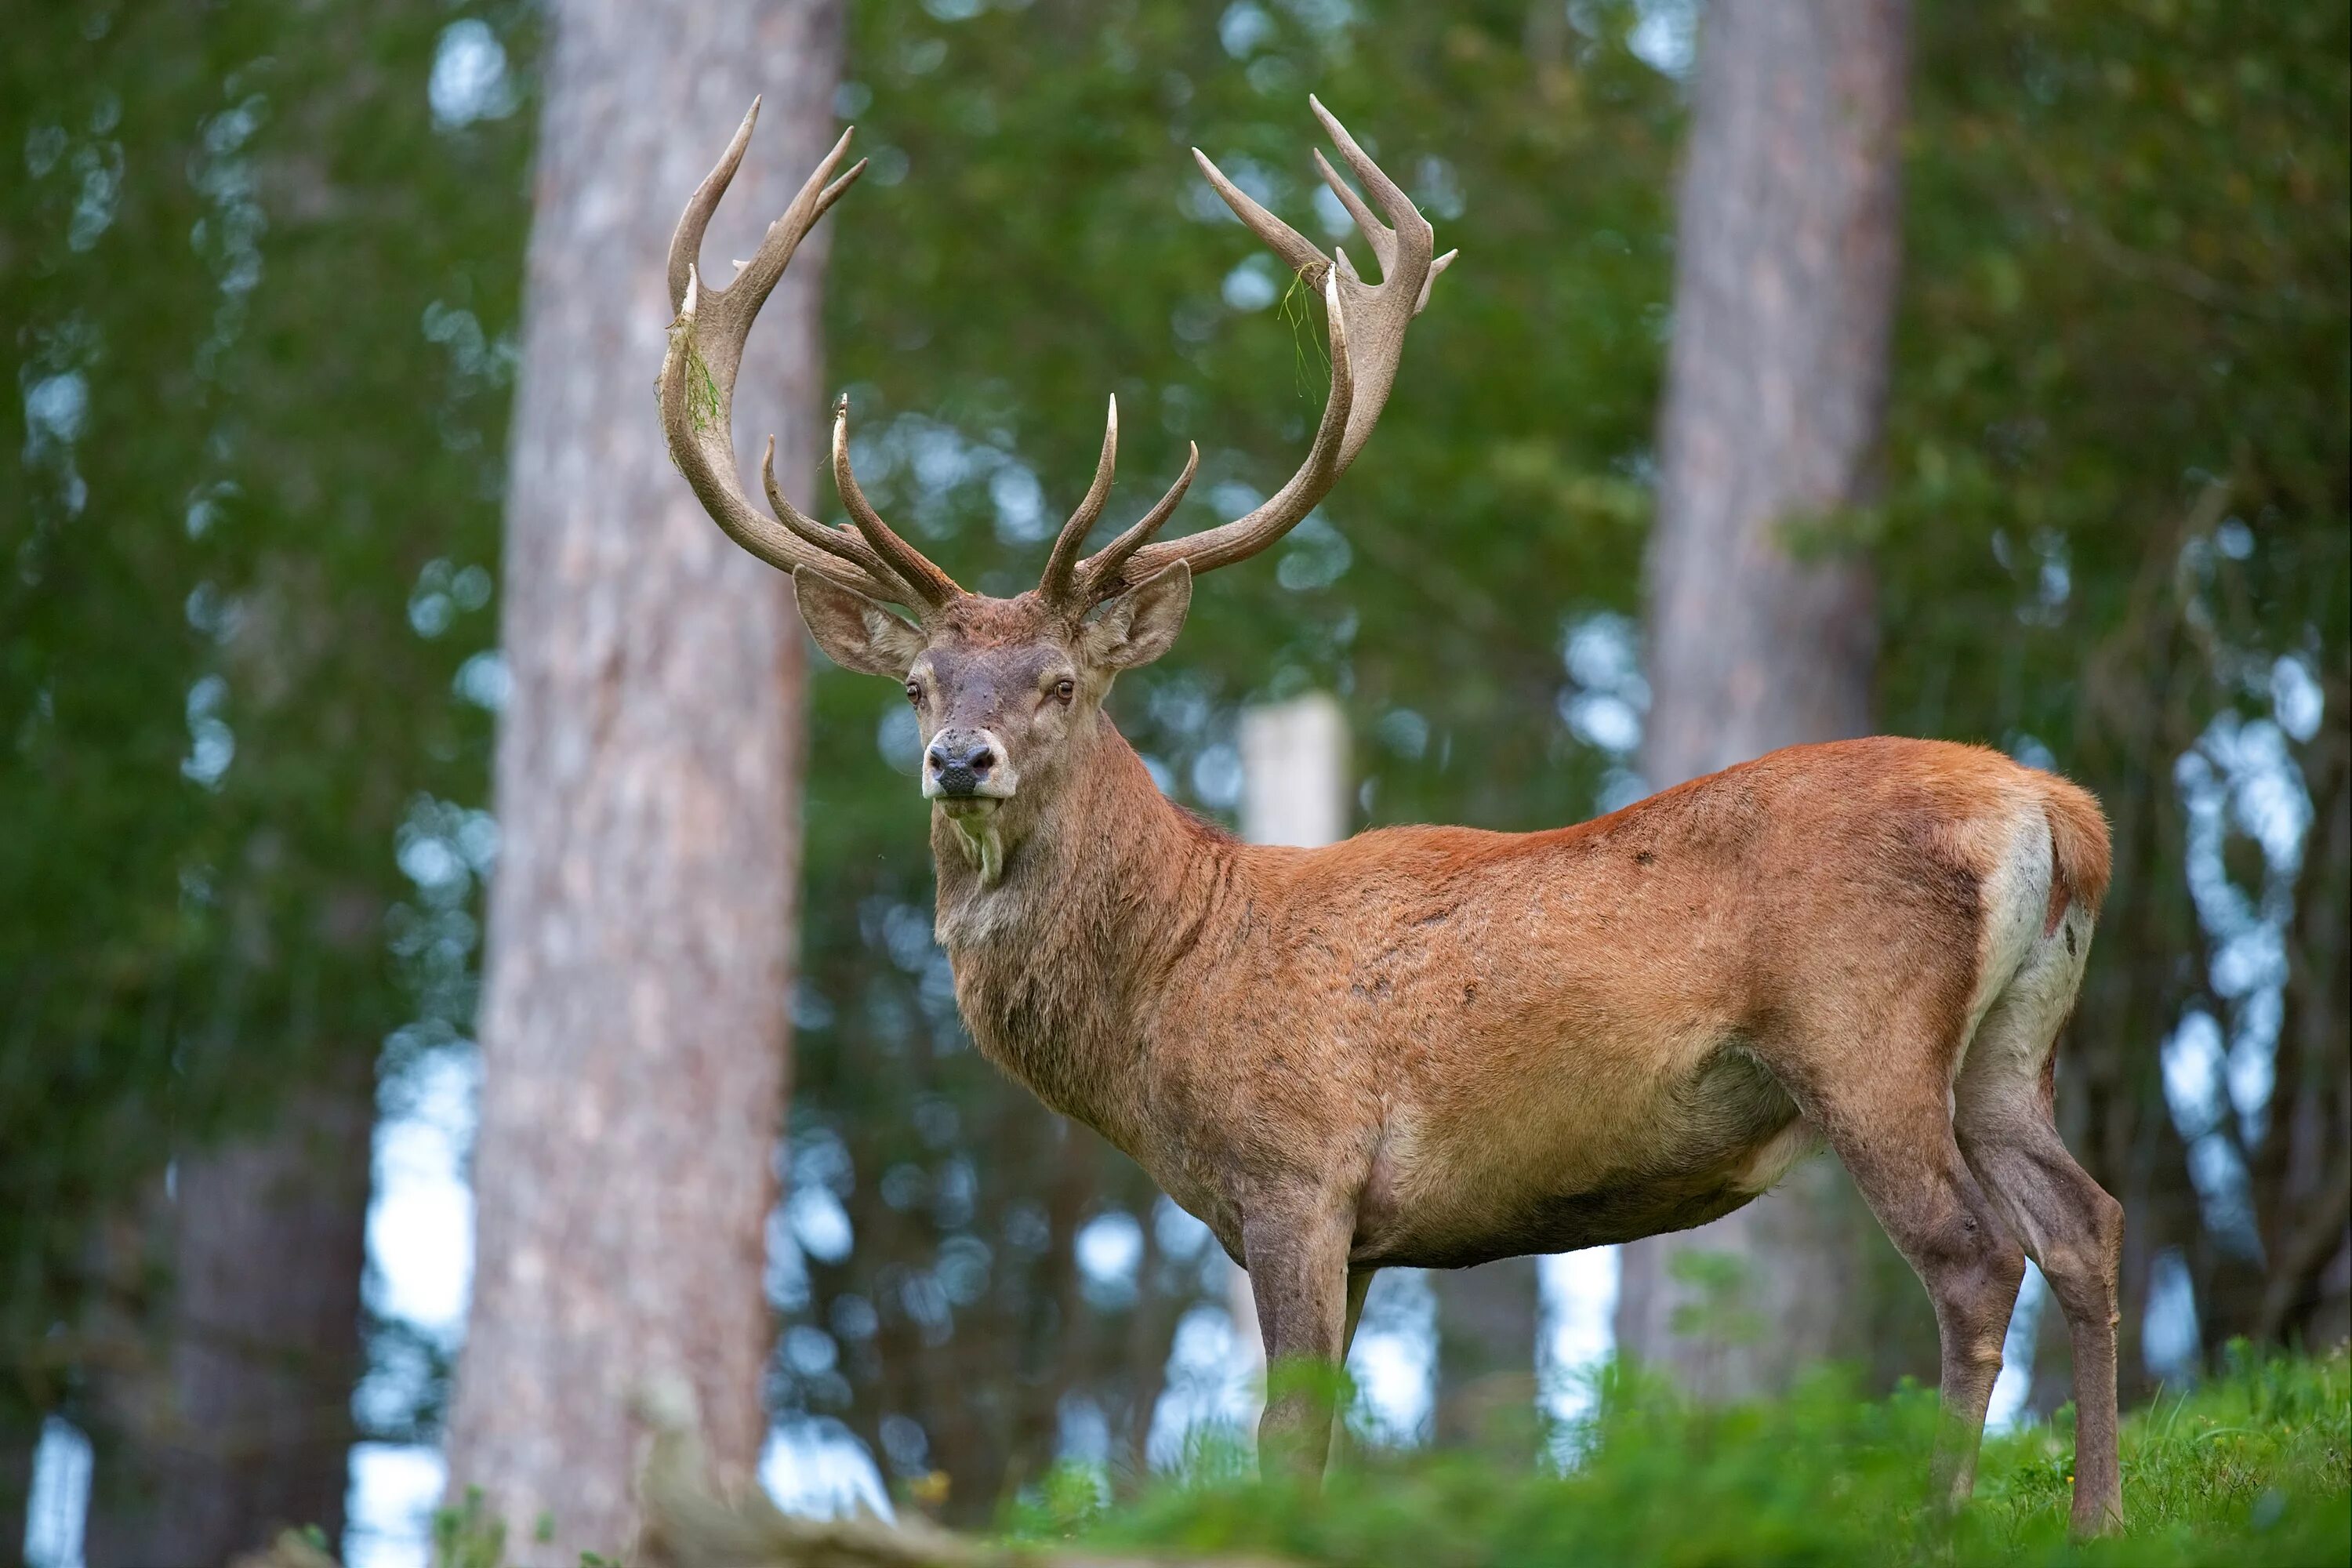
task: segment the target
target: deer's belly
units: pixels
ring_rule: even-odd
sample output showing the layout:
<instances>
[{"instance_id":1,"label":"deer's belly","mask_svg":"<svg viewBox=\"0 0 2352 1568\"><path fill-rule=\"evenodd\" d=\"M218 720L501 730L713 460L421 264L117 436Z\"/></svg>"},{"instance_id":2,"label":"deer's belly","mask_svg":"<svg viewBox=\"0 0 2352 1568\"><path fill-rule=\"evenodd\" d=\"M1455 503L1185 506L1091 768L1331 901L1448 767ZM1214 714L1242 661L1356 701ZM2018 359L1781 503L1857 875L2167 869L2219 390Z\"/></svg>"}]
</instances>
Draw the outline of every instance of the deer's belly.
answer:
<instances>
[{"instance_id":1,"label":"deer's belly","mask_svg":"<svg viewBox=\"0 0 2352 1568\"><path fill-rule=\"evenodd\" d=\"M1698 1226L1741 1206L1772 1185L1790 1165L1819 1147L1819 1140L1777 1082L1732 1041L1703 1054L1691 1069L1653 1083L1593 1077L1580 1084L1573 1065L1472 1117L1406 1107L1376 1159L1359 1214L1353 1260L1373 1265L1464 1267L1507 1256L1570 1250Z\"/></svg>"}]
</instances>

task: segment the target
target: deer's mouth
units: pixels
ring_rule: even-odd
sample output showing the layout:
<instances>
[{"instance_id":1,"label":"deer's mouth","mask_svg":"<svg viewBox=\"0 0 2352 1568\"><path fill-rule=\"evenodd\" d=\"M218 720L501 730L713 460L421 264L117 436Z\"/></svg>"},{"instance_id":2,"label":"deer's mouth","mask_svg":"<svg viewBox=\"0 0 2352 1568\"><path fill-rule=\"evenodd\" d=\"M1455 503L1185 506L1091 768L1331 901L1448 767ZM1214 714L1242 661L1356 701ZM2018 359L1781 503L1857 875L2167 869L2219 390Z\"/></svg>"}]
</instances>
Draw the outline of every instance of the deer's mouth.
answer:
<instances>
[{"instance_id":1,"label":"deer's mouth","mask_svg":"<svg viewBox=\"0 0 2352 1568\"><path fill-rule=\"evenodd\" d=\"M1003 796L978 795L934 797L946 815L967 862L977 871L982 888L995 887L1003 876L1006 847L1003 837L993 817L1003 802Z\"/></svg>"},{"instance_id":2,"label":"deer's mouth","mask_svg":"<svg viewBox=\"0 0 2352 1568\"><path fill-rule=\"evenodd\" d=\"M1020 778L1012 767L999 763L984 771L926 766L922 779L922 795L956 816L990 815L1016 794Z\"/></svg>"}]
</instances>

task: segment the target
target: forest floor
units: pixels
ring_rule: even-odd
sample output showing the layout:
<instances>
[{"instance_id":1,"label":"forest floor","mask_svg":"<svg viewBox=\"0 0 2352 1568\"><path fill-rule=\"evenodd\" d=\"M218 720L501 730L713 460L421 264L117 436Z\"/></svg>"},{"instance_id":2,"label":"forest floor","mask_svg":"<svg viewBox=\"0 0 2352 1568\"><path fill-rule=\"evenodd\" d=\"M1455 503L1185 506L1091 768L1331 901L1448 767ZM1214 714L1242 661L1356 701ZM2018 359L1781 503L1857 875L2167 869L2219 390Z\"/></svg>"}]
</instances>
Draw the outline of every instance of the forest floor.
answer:
<instances>
[{"instance_id":1,"label":"forest floor","mask_svg":"<svg viewBox=\"0 0 2352 1568\"><path fill-rule=\"evenodd\" d=\"M2071 1410L1987 1440L1972 1506L1949 1518L1923 1506L1936 1415L1934 1391L1909 1387L1888 1399L1858 1398L1837 1373L1822 1373L1787 1399L1727 1408L1698 1407L1621 1370L1599 1376L1591 1416L1567 1427L1495 1432L1486 1448L1405 1452L1349 1444L1320 1489L1258 1479L1240 1445L1201 1437L1180 1470L1113 1504L1098 1472L1066 1468L1024 1496L993 1537L947 1534L909 1510L895 1525L868 1516L827 1521L783 1516L760 1494L711 1493L684 1426L656 1436L642 1485L657 1544L642 1560L674 1568L1136 1568L1345 1565L1349 1568L1789 1568L1875 1563L1920 1568L2155 1568L2189 1564L2329 1565L2352 1563L2352 1358L2343 1347L2319 1358L2231 1353L2229 1371L2183 1393L2168 1393L2126 1417L2121 1436L2126 1531L2116 1538L2077 1543L2067 1533L2073 1447ZM436 1521L434 1568L503 1568L511 1559L478 1495ZM316 1533L292 1532L240 1568L335 1568Z\"/></svg>"},{"instance_id":2,"label":"forest floor","mask_svg":"<svg viewBox=\"0 0 2352 1568\"><path fill-rule=\"evenodd\" d=\"M1833 1377L1813 1383L1783 1402L1725 1410L1697 1410L1616 1373L1603 1377L1591 1420L1548 1437L1578 1456L1564 1470L1499 1462L1497 1454L1359 1452L1336 1467L1321 1493L1244 1479L1246 1470L1206 1450L1190 1474L1106 1510L1090 1481L1051 1485L1013 1521L1015 1540L1202 1554L1251 1553L1302 1563L1404 1568L1479 1568L1560 1563L1696 1565L1871 1563L1974 1564L2344 1564L2352 1561L2352 1363L2342 1348L2324 1358L2236 1357L2231 1371L2183 1394L2167 1394L2127 1417L2121 1442L2128 1531L2120 1540L2072 1543L2065 1530L2073 1454L2071 1410L1987 1440L1973 1506L1948 1522L1920 1506L1935 1416L1932 1390L1907 1390L1888 1400L1856 1399Z\"/></svg>"}]
</instances>

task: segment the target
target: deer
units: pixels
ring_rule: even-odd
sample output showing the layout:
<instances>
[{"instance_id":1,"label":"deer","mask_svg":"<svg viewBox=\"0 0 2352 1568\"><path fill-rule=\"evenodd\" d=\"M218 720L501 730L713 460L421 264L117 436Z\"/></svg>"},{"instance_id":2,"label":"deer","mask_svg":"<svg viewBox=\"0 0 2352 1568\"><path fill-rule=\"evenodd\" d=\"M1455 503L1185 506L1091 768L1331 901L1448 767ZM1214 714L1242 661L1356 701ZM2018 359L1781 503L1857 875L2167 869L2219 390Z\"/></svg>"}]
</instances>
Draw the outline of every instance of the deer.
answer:
<instances>
[{"instance_id":1,"label":"deer","mask_svg":"<svg viewBox=\"0 0 2352 1568\"><path fill-rule=\"evenodd\" d=\"M1044 1102L1129 1154L1246 1270L1270 1367L1342 1365L1374 1273L1585 1248L1697 1226L1744 1205L1826 1144L1931 1298L1939 1331L1941 1411L1931 1479L1939 1507L1965 1502L2025 1258L2036 1259L2069 1321L2078 1424L2073 1521L2084 1532L2120 1527L2115 1331L2123 1209L2071 1156L2053 1119L2055 1045L2077 995L2109 873L2109 835L2096 799L2067 780L1977 746L1888 736L1789 747L1577 825L1520 835L1432 825L1381 827L1318 849L1248 845L1169 801L1105 709L1117 675L1160 658L1177 639L1199 574L1256 556L1309 514L1360 455L1393 386L1407 331L1452 260L1412 201L1318 100L1309 105L1362 194L1317 149L1313 163L1368 243L1379 280L1310 242L1193 152L1207 183L1322 304L1330 370L1325 406L1297 472L1249 513L1180 538L1157 538L1199 468L1197 444L1166 493L1097 551L1084 549L1111 495L1119 427L1113 398L1094 479L1052 545L1036 586L1008 599L968 592L877 515L853 473L846 397L835 407L829 463L847 523L819 523L781 493L768 440L762 511L744 493L731 436L731 397L748 330L803 237L858 177L846 131L728 284L705 282L698 260L704 230L748 147L758 102L687 205L667 259L674 310L657 395L670 454L704 509L742 549L790 574L803 623L831 661L901 683L919 722L940 942L976 1048ZM1276 1386L1258 1426L1261 1462L1320 1476L1333 1425L1328 1395Z\"/></svg>"}]
</instances>

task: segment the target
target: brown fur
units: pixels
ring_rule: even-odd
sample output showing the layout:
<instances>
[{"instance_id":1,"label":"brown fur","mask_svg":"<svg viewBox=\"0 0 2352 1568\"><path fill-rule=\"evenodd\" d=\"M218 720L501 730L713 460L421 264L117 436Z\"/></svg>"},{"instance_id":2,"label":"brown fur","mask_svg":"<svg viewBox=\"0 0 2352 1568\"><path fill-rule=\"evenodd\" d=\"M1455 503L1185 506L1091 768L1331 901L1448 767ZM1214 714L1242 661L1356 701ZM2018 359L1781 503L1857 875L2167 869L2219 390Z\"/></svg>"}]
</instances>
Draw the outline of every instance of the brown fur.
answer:
<instances>
[{"instance_id":1,"label":"brown fur","mask_svg":"<svg viewBox=\"0 0 2352 1568\"><path fill-rule=\"evenodd\" d=\"M1381 829L1318 851L1244 846L1166 803L1126 743L1104 722L1055 821L1039 823L1009 856L1001 885L984 889L950 841L940 845L940 933L957 966L960 996L980 1047L1056 1108L1100 1128L1212 1225L1235 1256L1254 1189L1307 1185L1348 1195L1351 1260L1446 1267L1627 1239L1713 1216L1754 1195L1738 1178L1799 1115L1790 1089L1834 1077L1850 1044L1816 1022L1916 1012L1920 1037L1887 1042L1938 1083L1951 1080L1976 972L1979 865L1950 826L1997 807L2034 776L1997 754L1928 742L1876 740L1791 750L1672 790L1597 822L1528 836L1432 826Z\"/></svg>"}]
</instances>

